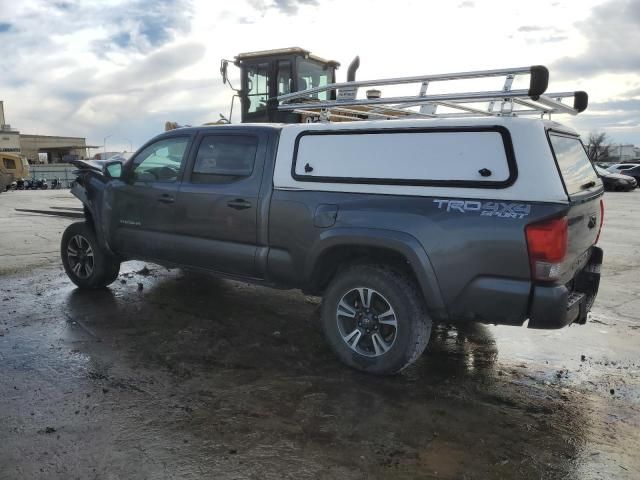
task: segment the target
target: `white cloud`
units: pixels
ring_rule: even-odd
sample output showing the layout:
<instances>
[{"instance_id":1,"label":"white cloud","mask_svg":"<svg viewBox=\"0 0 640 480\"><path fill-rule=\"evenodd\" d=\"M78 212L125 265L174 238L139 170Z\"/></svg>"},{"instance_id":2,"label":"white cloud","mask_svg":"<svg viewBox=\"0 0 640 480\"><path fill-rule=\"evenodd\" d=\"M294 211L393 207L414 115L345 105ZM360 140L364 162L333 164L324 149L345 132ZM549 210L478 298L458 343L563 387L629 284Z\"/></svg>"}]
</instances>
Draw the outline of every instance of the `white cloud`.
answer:
<instances>
[{"instance_id":1,"label":"white cloud","mask_svg":"<svg viewBox=\"0 0 640 480\"><path fill-rule=\"evenodd\" d=\"M577 28L587 40L586 49L579 55L566 55L557 62L558 68L567 75L580 76L589 76L599 73L638 73L640 68L640 37L640 4L637 0L612 0L595 7L588 18L576 24Z\"/></svg>"},{"instance_id":2,"label":"white cloud","mask_svg":"<svg viewBox=\"0 0 640 480\"><path fill-rule=\"evenodd\" d=\"M497 0L454 2L402 0L238 0L234 2L203 0L110 0L104 2L27 0L11 4L0 2L0 41L5 46L0 71L0 89L10 123L24 132L86 136L89 143L99 143L106 134L114 133L112 145L129 146L123 139L131 138L137 146L162 129L165 120L196 124L217 119L219 113L227 114L232 92L219 80L218 60L246 51L301 45L319 55L342 62L337 79L344 80L348 63L358 53L362 61L357 78L374 78L552 63L550 90L587 89L594 107L576 118L557 117L584 131L609 128L611 136L640 144L640 128L632 126L635 104L627 103L628 109L616 110L610 102L630 100L640 84L638 69L622 69L615 65L626 64L635 68L636 48L628 38L638 33L617 33L614 24L593 20L607 11L612 21L621 20L615 9L623 0L567 2L504 2ZM616 53L608 60L593 35L603 45L616 41ZM601 69L586 68L592 58ZM499 83L480 86L499 89Z\"/></svg>"}]
</instances>

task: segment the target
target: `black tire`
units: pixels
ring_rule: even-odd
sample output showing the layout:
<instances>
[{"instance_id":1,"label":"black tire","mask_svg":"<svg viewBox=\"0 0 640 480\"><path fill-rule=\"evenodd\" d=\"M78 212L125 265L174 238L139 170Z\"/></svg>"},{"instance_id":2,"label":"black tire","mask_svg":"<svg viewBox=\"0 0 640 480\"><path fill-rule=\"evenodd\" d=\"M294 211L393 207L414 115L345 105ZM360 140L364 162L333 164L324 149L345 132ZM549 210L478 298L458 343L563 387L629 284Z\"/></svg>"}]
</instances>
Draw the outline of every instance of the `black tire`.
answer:
<instances>
[{"instance_id":1,"label":"black tire","mask_svg":"<svg viewBox=\"0 0 640 480\"><path fill-rule=\"evenodd\" d=\"M333 278L324 294L321 310L321 323L326 338L332 349L342 362L351 367L366 372L383 375L396 374L419 358L427 346L431 331L432 321L426 310L423 299L415 283L406 275L386 266L372 265L355 265L340 272ZM365 308L365 304L359 300L368 297L369 309ZM384 316L380 310L394 312L389 316ZM395 332L392 327L391 315L396 320ZM343 300L347 308L339 306Z\"/></svg>"},{"instance_id":2,"label":"black tire","mask_svg":"<svg viewBox=\"0 0 640 480\"><path fill-rule=\"evenodd\" d=\"M64 232L61 241L61 257L64 268L71 281L81 288L90 289L102 288L112 283L118 277L120 266L119 260L103 251L97 241L93 228L85 222L72 223Z\"/></svg>"}]
</instances>

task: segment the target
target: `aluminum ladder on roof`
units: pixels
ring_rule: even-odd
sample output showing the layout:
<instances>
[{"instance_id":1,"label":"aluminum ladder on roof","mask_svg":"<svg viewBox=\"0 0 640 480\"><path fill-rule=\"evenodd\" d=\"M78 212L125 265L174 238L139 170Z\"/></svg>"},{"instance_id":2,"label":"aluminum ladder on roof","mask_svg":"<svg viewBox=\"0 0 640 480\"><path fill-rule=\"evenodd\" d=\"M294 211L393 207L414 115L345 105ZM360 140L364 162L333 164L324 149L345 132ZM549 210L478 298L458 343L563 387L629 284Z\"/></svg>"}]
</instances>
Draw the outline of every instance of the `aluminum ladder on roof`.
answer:
<instances>
[{"instance_id":1,"label":"aluminum ladder on roof","mask_svg":"<svg viewBox=\"0 0 640 480\"><path fill-rule=\"evenodd\" d=\"M303 115L307 121L390 119L417 117L440 118L490 116L550 115L560 113L575 115L585 110L588 104L588 95L584 91L545 93L548 85L549 71L545 66L536 66L443 74L336 83L329 84L279 96L274 99L278 111L290 111ZM476 91L460 93L427 94L428 86L435 82L489 78L505 77L503 89L496 91ZM367 91L367 98L357 98L358 88L410 84L420 83L419 95L413 96L381 97L379 90ZM511 89L515 77L529 75L529 89ZM319 101L316 95L323 92L336 92L336 100ZM454 111L438 113L440 105ZM572 106L562 101L568 98L573 98ZM410 109L419 106L419 111ZM500 103L500 107L495 109L496 103Z\"/></svg>"}]
</instances>

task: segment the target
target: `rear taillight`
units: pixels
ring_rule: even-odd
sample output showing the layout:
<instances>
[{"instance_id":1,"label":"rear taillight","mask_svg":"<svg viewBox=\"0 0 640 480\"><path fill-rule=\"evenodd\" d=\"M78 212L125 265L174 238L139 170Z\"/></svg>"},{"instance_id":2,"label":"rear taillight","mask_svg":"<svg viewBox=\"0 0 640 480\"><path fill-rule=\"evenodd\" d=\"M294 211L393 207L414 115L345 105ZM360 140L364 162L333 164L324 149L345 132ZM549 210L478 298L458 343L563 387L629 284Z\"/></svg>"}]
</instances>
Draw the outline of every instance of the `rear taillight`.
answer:
<instances>
[{"instance_id":1,"label":"rear taillight","mask_svg":"<svg viewBox=\"0 0 640 480\"><path fill-rule=\"evenodd\" d=\"M602 230L604 218L604 206L603 199L600 199L600 223L598 233L595 241L596 245L598 241Z\"/></svg>"},{"instance_id":2,"label":"rear taillight","mask_svg":"<svg viewBox=\"0 0 640 480\"><path fill-rule=\"evenodd\" d=\"M568 241L568 221L566 216L532 224L526 226L526 236L530 263L533 277L538 280L548 281L557 279L561 273L562 262L566 256Z\"/></svg>"}]
</instances>

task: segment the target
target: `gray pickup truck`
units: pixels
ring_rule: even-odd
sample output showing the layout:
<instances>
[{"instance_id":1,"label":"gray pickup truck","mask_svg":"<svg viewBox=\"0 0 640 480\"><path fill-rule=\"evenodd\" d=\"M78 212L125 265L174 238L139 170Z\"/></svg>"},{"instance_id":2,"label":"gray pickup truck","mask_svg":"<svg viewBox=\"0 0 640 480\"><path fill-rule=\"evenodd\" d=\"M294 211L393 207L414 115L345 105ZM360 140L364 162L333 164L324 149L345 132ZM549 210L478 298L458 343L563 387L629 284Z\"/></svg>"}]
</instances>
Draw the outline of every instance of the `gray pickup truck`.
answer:
<instances>
[{"instance_id":1,"label":"gray pickup truck","mask_svg":"<svg viewBox=\"0 0 640 480\"><path fill-rule=\"evenodd\" d=\"M433 321L472 321L538 328L558 328L574 323L584 324L598 289L602 250L596 246L603 219L603 187L576 132L555 122L524 118L491 118L420 119L322 124L250 124L180 128L155 137L128 160L116 159L99 163L78 161L78 180L72 191L84 204L85 221L73 224L62 235L61 258L69 278L81 288L101 288L116 280L122 260L142 259L165 265L210 272L230 278L281 288L294 288L323 297L321 321L328 343L342 361L351 367L378 374L397 373L415 360L427 346Z\"/></svg>"}]
</instances>

